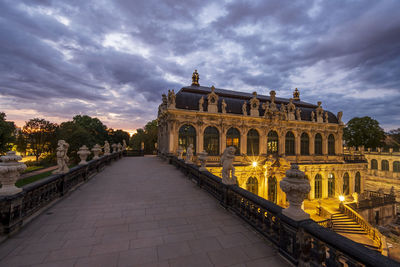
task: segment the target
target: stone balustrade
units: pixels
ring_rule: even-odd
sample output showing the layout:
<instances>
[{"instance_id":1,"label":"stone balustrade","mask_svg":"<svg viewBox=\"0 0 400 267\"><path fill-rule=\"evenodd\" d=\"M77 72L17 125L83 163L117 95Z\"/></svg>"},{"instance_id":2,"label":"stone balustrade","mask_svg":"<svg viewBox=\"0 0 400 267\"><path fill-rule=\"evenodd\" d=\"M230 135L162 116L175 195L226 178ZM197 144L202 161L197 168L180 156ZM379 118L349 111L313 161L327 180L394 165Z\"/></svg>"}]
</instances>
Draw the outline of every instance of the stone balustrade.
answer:
<instances>
[{"instance_id":1,"label":"stone balustrade","mask_svg":"<svg viewBox=\"0 0 400 267\"><path fill-rule=\"evenodd\" d=\"M322 226L310 219L300 220L295 220L290 217L285 215L283 208L271 202L235 185L229 185L223 184L221 179L207 171L200 171L196 165L192 164L186 164L184 161L172 156L166 158L169 162L179 169L190 179L196 182L198 186L202 188L208 192L218 200L222 206L236 214L274 244L278 249L280 254L290 262L295 265L304 266L398 266L398 263L362 245L344 237ZM295 209L299 206L295 204Z\"/></svg>"}]
</instances>

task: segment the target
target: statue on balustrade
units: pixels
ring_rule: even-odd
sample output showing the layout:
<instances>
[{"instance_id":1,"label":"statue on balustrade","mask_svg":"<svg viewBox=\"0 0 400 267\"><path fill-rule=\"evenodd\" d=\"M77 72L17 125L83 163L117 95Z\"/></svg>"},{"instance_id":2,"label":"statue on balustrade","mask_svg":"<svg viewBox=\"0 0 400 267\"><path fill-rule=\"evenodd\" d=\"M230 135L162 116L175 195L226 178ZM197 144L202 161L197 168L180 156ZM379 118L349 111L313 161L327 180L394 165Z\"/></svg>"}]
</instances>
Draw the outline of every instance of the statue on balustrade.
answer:
<instances>
[{"instance_id":1,"label":"statue on balustrade","mask_svg":"<svg viewBox=\"0 0 400 267\"><path fill-rule=\"evenodd\" d=\"M67 154L69 146L70 145L63 140L59 140L58 142L58 146L56 150L57 164L57 168L54 172L53 170L53 174L56 174L67 173L69 170L67 163L68 165L69 158Z\"/></svg>"},{"instance_id":2,"label":"statue on balustrade","mask_svg":"<svg viewBox=\"0 0 400 267\"><path fill-rule=\"evenodd\" d=\"M176 96L173 89L172 90L168 90L168 108L173 109L175 109L176 103Z\"/></svg>"},{"instance_id":3,"label":"statue on balustrade","mask_svg":"<svg viewBox=\"0 0 400 267\"><path fill-rule=\"evenodd\" d=\"M198 103L199 105L199 111L202 112L204 111L203 106L204 102L204 98L202 97L201 97Z\"/></svg>"},{"instance_id":4,"label":"statue on balustrade","mask_svg":"<svg viewBox=\"0 0 400 267\"><path fill-rule=\"evenodd\" d=\"M104 155L110 155L110 145L108 141L105 141L104 148Z\"/></svg>"},{"instance_id":5,"label":"statue on balustrade","mask_svg":"<svg viewBox=\"0 0 400 267\"><path fill-rule=\"evenodd\" d=\"M245 116L247 116L247 103L245 100L242 106L242 114Z\"/></svg>"},{"instance_id":6,"label":"statue on balustrade","mask_svg":"<svg viewBox=\"0 0 400 267\"><path fill-rule=\"evenodd\" d=\"M236 148L232 146L229 146L231 147L226 148L221 157L222 173L222 182L225 184L231 185L233 184L237 184L237 178L235 175L235 169L233 165L233 160L234 162Z\"/></svg>"},{"instance_id":7,"label":"statue on balustrade","mask_svg":"<svg viewBox=\"0 0 400 267\"><path fill-rule=\"evenodd\" d=\"M223 98L221 105L222 109L222 113L226 114L224 113L226 113L226 109L227 105L224 99Z\"/></svg>"},{"instance_id":8,"label":"statue on balustrade","mask_svg":"<svg viewBox=\"0 0 400 267\"><path fill-rule=\"evenodd\" d=\"M192 75L192 86L200 86L199 81L199 75L197 71L198 70L195 70Z\"/></svg>"},{"instance_id":9,"label":"statue on balustrade","mask_svg":"<svg viewBox=\"0 0 400 267\"><path fill-rule=\"evenodd\" d=\"M288 105L287 106L288 116L288 120L295 120L295 114L296 108L294 104L293 103L293 99L291 98Z\"/></svg>"},{"instance_id":10,"label":"statue on balustrade","mask_svg":"<svg viewBox=\"0 0 400 267\"><path fill-rule=\"evenodd\" d=\"M192 162L193 154L193 144L190 144L188 148L187 149L186 154L186 158L185 163L190 164L194 163Z\"/></svg>"}]
</instances>

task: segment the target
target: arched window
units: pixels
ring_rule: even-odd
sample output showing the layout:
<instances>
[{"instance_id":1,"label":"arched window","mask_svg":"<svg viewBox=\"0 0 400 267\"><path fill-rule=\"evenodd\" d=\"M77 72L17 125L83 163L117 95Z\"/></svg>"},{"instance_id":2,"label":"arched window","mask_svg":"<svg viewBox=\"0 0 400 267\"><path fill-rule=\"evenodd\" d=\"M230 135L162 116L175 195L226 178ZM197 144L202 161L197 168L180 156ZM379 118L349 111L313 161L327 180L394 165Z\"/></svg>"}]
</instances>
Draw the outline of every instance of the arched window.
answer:
<instances>
[{"instance_id":1,"label":"arched window","mask_svg":"<svg viewBox=\"0 0 400 267\"><path fill-rule=\"evenodd\" d=\"M378 163L376 159L372 159L371 162L371 169L378 169Z\"/></svg>"},{"instance_id":2,"label":"arched window","mask_svg":"<svg viewBox=\"0 0 400 267\"><path fill-rule=\"evenodd\" d=\"M400 172L400 161L394 161L393 164L393 172Z\"/></svg>"},{"instance_id":3,"label":"arched window","mask_svg":"<svg viewBox=\"0 0 400 267\"><path fill-rule=\"evenodd\" d=\"M285 139L285 154L288 155L295 155L295 138L294 134L290 131L289 130L286 134Z\"/></svg>"},{"instance_id":4,"label":"arched window","mask_svg":"<svg viewBox=\"0 0 400 267\"><path fill-rule=\"evenodd\" d=\"M259 155L259 134L257 130L253 129L252 129L248 131L247 138L247 154L250 155Z\"/></svg>"},{"instance_id":5,"label":"arched window","mask_svg":"<svg viewBox=\"0 0 400 267\"><path fill-rule=\"evenodd\" d=\"M210 155L219 155L219 132L217 128L209 126L204 131L204 150Z\"/></svg>"},{"instance_id":6,"label":"arched window","mask_svg":"<svg viewBox=\"0 0 400 267\"><path fill-rule=\"evenodd\" d=\"M328 175L328 197L335 197L335 179L334 174L330 173Z\"/></svg>"},{"instance_id":7,"label":"arched window","mask_svg":"<svg viewBox=\"0 0 400 267\"><path fill-rule=\"evenodd\" d=\"M322 155L322 138L321 134L317 133L315 136L314 144L315 152L314 150L315 155Z\"/></svg>"},{"instance_id":8,"label":"arched window","mask_svg":"<svg viewBox=\"0 0 400 267\"><path fill-rule=\"evenodd\" d=\"M349 174L346 172L343 177L343 194L345 195L349 195Z\"/></svg>"},{"instance_id":9,"label":"arched window","mask_svg":"<svg viewBox=\"0 0 400 267\"><path fill-rule=\"evenodd\" d=\"M196 151L196 131L194 127L190 125L186 124L182 126L181 126L179 130L178 143L178 145L182 147L184 149L184 153L186 153L186 150L189 145L192 144L193 146L194 154Z\"/></svg>"},{"instance_id":10,"label":"arched window","mask_svg":"<svg viewBox=\"0 0 400 267\"><path fill-rule=\"evenodd\" d=\"M277 182L275 177L274 176L270 176L268 179L268 200L275 203L277 202Z\"/></svg>"},{"instance_id":11,"label":"arched window","mask_svg":"<svg viewBox=\"0 0 400 267\"><path fill-rule=\"evenodd\" d=\"M270 154L277 154L278 152L279 138L277 132L273 131L270 131L268 134L267 149L267 153Z\"/></svg>"},{"instance_id":12,"label":"arched window","mask_svg":"<svg viewBox=\"0 0 400 267\"><path fill-rule=\"evenodd\" d=\"M359 172L357 172L355 176L355 185L354 192L361 194L359 193L361 193L361 176Z\"/></svg>"},{"instance_id":13,"label":"arched window","mask_svg":"<svg viewBox=\"0 0 400 267\"><path fill-rule=\"evenodd\" d=\"M389 162L386 160L382 160L381 163L381 170L384 171L389 171Z\"/></svg>"},{"instance_id":14,"label":"arched window","mask_svg":"<svg viewBox=\"0 0 400 267\"><path fill-rule=\"evenodd\" d=\"M335 155L335 137L332 135L334 134L330 134L328 138L328 155Z\"/></svg>"},{"instance_id":15,"label":"arched window","mask_svg":"<svg viewBox=\"0 0 400 267\"><path fill-rule=\"evenodd\" d=\"M227 132L226 139L226 147L233 146L236 148L236 152L235 153L236 155L240 155L240 133L238 129L234 128L230 128Z\"/></svg>"},{"instance_id":16,"label":"arched window","mask_svg":"<svg viewBox=\"0 0 400 267\"><path fill-rule=\"evenodd\" d=\"M309 155L309 137L307 133L302 133L301 138L301 155Z\"/></svg>"},{"instance_id":17,"label":"arched window","mask_svg":"<svg viewBox=\"0 0 400 267\"><path fill-rule=\"evenodd\" d=\"M322 197L322 176L319 174L318 173L315 177L314 188L314 194L315 192L314 198L317 199Z\"/></svg>"},{"instance_id":18,"label":"arched window","mask_svg":"<svg viewBox=\"0 0 400 267\"><path fill-rule=\"evenodd\" d=\"M249 177L246 183L246 190L247 190L252 193L258 195L258 182L257 178L253 177Z\"/></svg>"}]
</instances>

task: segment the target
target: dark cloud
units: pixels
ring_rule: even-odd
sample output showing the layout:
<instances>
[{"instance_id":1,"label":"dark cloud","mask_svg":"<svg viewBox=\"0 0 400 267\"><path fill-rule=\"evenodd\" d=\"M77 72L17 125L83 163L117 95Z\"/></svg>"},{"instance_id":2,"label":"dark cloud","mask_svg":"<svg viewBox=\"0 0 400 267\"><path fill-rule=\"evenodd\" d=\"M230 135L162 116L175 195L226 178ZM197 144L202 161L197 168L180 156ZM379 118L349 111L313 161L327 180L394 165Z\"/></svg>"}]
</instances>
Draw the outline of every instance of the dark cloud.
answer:
<instances>
[{"instance_id":1,"label":"dark cloud","mask_svg":"<svg viewBox=\"0 0 400 267\"><path fill-rule=\"evenodd\" d=\"M189 84L192 71L197 67L201 76L201 84L236 90L257 91L264 94L273 89L282 97L290 97L293 88L300 87L303 100L313 103L321 99L325 107L335 112L344 110L344 119L368 115L377 119L387 128L399 126L400 107L397 100L400 95L400 22L398 1L280 1L196 1L156 0L80 1L76 0L18 1L0 1L0 104L12 119L15 105L22 106L29 116L36 113L54 118L67 119L76 114L87 114L103 118L110 127L136 128L155 117L161 94L168 89L176 89ZM21 113L13 116L21 119Z\"/></svg>"}]
</instances>

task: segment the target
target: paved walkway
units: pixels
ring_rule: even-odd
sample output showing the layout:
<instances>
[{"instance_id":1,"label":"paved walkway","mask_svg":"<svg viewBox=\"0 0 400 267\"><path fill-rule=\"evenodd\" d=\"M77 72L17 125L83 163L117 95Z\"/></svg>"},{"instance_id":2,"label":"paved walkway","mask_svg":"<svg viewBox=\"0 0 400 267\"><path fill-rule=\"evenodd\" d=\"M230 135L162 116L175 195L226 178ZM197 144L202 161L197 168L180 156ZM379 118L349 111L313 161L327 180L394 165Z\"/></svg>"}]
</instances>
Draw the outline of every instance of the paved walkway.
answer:
<instances>
[{"instance_id":1,"label":"paved walkway","mask_svg":"<svg viewBox=\"0 0 400 267\"><path fill-rule=\"evenodd\" d=\"M288 266L271 245L239 218L223 209L214 198L187 179L174 167L154 157L136 157L122 159L105 168L105 170L29 224L20 232L0 245L0 266L108 266L202 266Z\"/></svg>"}]
</instances>

